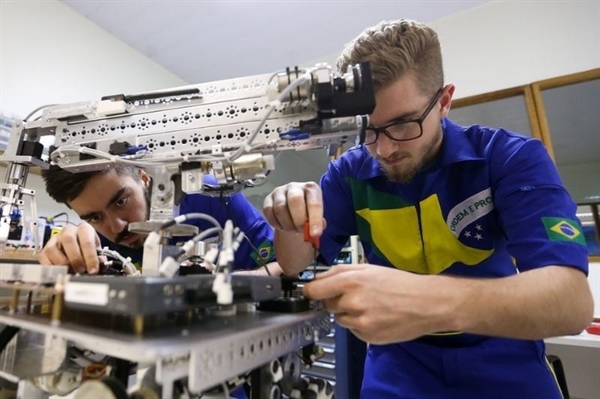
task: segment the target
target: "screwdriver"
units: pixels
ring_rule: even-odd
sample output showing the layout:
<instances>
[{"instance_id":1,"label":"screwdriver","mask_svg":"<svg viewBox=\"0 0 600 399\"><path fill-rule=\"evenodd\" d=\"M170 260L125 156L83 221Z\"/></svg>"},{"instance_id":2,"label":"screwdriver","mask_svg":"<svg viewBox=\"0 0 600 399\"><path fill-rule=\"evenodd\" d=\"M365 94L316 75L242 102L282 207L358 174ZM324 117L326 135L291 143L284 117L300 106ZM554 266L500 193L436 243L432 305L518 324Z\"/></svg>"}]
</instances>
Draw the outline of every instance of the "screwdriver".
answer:
<instances>
[{"instance_id":1,"label":"screwdriver","mask_svg":"<svg viewBox=\"0 0 600 399\"><path fill-rule=\"evenodd\" d=\"M316 260L319 254L319 250L320 238L318 237L312 237L310 233L310 224L307 222L305 222L303 228L304 226L304 242L306 242L310 243L314 250L313 259L313 272L314 276L312 277L316 277Z\"/></svg>"}]
</instances>

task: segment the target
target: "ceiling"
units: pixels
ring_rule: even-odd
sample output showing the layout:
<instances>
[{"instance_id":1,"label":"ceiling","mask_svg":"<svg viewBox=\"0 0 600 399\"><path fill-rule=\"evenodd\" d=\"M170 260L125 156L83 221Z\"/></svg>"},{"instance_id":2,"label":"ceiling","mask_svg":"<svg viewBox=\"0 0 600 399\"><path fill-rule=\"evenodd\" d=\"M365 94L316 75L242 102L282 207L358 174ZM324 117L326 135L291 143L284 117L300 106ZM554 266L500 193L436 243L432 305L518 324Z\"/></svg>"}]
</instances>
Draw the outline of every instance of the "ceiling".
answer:
<instances>
[{"instance_id":1,"label":"ceiling","mask_svg":"<svg viewBox=\"0 0 600 399\"><path fill-rule=\"evenodd\" d=\"M191 84L261 74L291 66L303 65L337 53L362 30L381 21L401 18L414 19L426 23L485 3L490 0L449 1L413 0L381 1L334 1L330 0L312 1L253 1L249 0L227 1L173 1L61 0L67 5L113 35Z\"/></svg>"}]
</instances>

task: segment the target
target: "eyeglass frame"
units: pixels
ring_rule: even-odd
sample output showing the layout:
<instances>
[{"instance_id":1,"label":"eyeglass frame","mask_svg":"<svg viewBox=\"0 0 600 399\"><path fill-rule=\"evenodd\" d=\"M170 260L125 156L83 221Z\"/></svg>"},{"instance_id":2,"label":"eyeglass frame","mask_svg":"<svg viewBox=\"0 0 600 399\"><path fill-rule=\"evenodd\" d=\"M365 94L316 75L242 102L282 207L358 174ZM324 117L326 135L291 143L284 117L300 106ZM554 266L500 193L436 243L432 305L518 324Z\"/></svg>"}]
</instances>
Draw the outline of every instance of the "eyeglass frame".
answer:
<instances>
[{"instance_id":1,"label":"eyeglass frame","mask_svg":"<svg viewBox=\"0 0 600 399\"><path fill-rule=\"evenodd\" d=\"M390 140L399 142L415 140L423 136L423 128L422 124L439 100L444 89L442 86L437 92L423 113L420 117L415 119L392 122L388 124L381 127L366 127L364 133L364 137L363 144L368 145L374 144L378 141L380 133L384 133ZM409 123L418 123L420 130L420 135L407 139L399 139L393 138L387 130L390 127ZM366 143L366 135L369 130L373 131L376 135L374 141Z\"/></svg>"}]
</instances>

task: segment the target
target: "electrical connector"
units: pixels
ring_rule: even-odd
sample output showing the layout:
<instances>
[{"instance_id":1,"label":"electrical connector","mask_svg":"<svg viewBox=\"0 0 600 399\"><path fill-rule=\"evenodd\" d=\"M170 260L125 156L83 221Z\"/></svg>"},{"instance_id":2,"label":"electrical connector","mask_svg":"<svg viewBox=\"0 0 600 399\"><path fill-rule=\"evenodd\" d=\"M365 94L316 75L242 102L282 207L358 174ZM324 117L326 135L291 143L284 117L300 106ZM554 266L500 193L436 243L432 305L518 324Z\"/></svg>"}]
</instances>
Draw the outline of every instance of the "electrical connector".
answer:
<instances>
[{"instance_id":1,"label":"electrical connector","mask_svg":"<svg viewBox=\"0 0 600 399\"><path fill-rule=\"evenodd\" d=\"M154 231L151 231L146 238L144 242L144 249L156 248L160 243L161 237L159 233Z\"/></svg>"},{"instance_id":2,"label":"electrical connector","mask_svg":"<svg viewBox=\"0 0 600 399\"><path fill-rule=\"evenodd\" d=\"M178 261L173 258L174 257L168 256L170 257L165 258L161 264L159 268L159 275L165 277L170 277L168 278L174 277L178 270L179 270L180 264Z\"/></svg>"},{"instance_id":3,"label":"electrical connector","mask_svg":"<svg viewBox=\"0 0 600 399\"><path fill-rule=\"evenodd\" d=\"M222 305L231 305L233 302L233 292L231 284L228 280L226 274L222 273L217 273L214 280L212 290L216 294L217 298L217 304Z\"/></svg>"},{"instance_id":4,"label":"electrical connector","mask_svg":"<svg viewBox=\"0 0 600 399\"><path fill-rule=\"evenodd\" d=\"M217 247L212 247L206 253L203 258L204 258L204 260L210 263L214 264L219 254L219 248Z\"/></svg>"}]
</instances>

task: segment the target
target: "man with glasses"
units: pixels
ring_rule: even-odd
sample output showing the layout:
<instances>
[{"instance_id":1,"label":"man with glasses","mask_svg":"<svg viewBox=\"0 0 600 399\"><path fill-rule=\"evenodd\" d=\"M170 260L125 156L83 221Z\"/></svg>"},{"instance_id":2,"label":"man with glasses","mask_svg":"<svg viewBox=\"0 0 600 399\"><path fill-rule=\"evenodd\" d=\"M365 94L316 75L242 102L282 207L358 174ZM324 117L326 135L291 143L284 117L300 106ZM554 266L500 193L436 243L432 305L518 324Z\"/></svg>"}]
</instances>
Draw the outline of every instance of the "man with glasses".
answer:
<instances>
[{"instance_id":1,"label":"man with glasses","mask_svg":"<svg viewBox=\"0 0 600 399\"><path fill-rule=\"evenodd\" d=\"M264 211L268 221L275 227L275 247L278 260L286 275L300 272L310 262L313 251L309 244L303 242L302 226L308 221L312 237L320 237L320 261L331 265L350 235L359 235L369 264L338 265L304 286L304 293L323 302L339 323L369 344L361 398L562 398L556 380L545 358L544 337L578 333L592 320L593 302L587 280L587 253L575 205L563 186L554 165L540 141L500 129L476 126L462 127L447 119L455 86L444 84L441 51L437 35L431 28L413 21L384 22L362 32L344 51L337 64L340 71L357 62L371 62L377 102L365 134L364 144L351 149L330 165L320 183L291 183L275 189L265 200Z\"/></svg>"}]
</instances>

